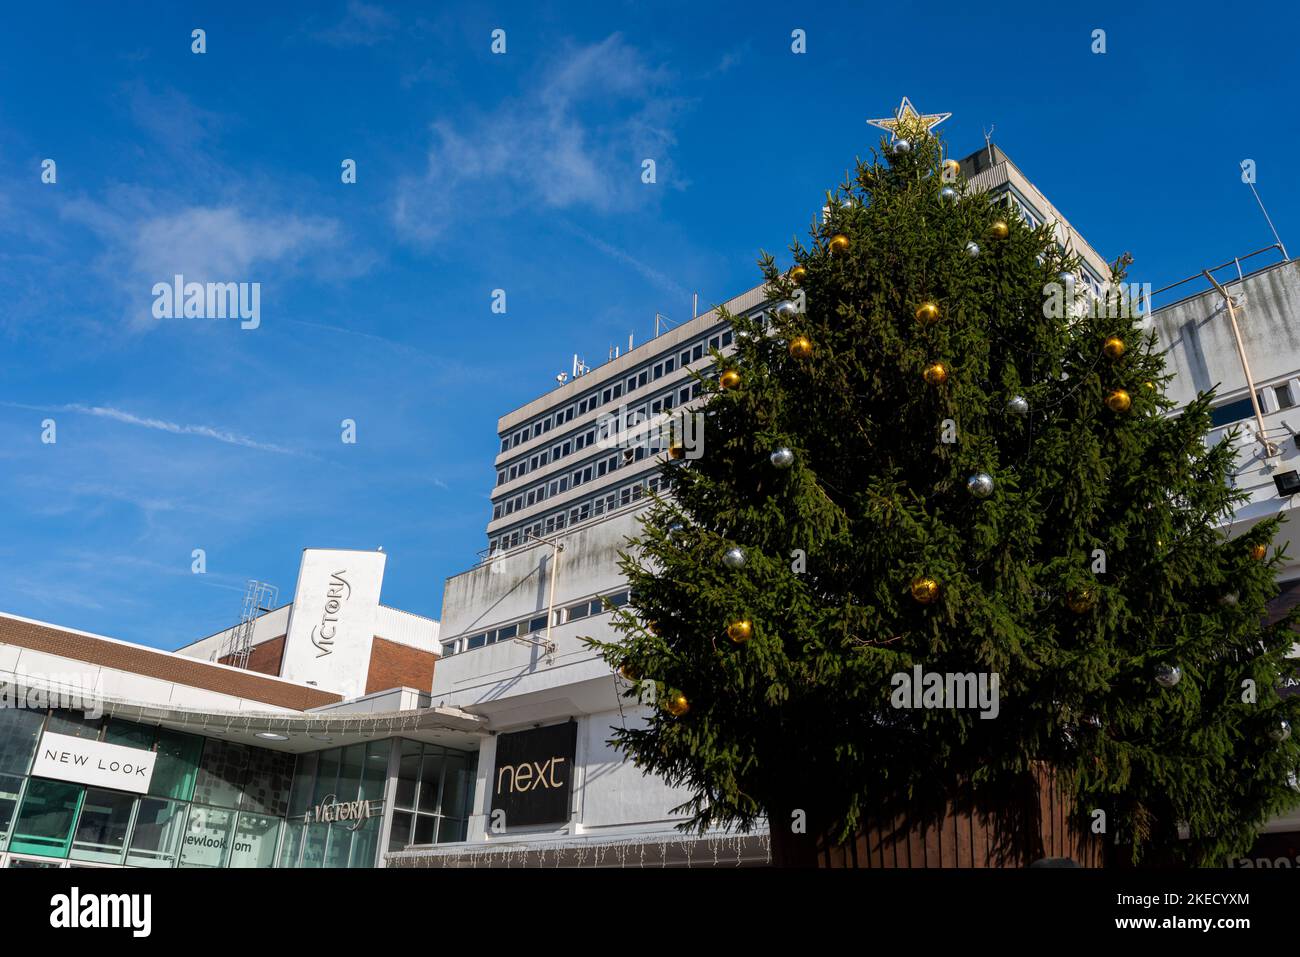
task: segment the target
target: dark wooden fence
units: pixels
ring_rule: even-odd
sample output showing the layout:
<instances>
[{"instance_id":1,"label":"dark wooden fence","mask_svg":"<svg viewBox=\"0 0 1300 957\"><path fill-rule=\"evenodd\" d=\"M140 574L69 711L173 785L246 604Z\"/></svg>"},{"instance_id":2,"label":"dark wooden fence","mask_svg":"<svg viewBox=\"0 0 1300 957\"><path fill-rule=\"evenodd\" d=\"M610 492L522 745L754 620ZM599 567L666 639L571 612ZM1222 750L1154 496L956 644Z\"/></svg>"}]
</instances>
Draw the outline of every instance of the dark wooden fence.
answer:
<instances>
[{"instance_id":1,"label":"dark wooden fence","mask_svg":"<svg viewBox=\"0 0 1300 957\"><path fill-rule=\"evenodd\" d=\"M772 860L775 866L837 868L956 868L1025 867L1048 858L1068 858L1081 867L1103 867L1103 838L1090 832L1087 821L1079 820L1069 800L1063 796L1051 769L1041 766L1016 787L995 797L974 794L969 788L958 788L949 798L941 813L921 822L904 813L887 820L872 819L849 842L835 843L823 833L793 834L775 818L771 823Z\"/></svg>"}]
</instances>

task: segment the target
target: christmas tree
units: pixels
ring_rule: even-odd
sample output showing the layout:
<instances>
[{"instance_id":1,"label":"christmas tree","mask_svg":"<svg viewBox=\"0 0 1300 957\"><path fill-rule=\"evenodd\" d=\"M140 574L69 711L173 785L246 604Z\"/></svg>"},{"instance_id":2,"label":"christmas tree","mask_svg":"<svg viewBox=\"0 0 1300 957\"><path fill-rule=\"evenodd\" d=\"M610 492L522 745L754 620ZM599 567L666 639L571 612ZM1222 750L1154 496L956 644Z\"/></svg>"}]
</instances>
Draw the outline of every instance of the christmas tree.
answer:
<instances>
[{"instance_id":1,"label":"christmas tree","mask_svg":"<svg viewBox=\"0 0 1300 957\"><path fill-rule=\"evenodd\" d=\"M614 743L645 770L691 790L688 825L787 828L802 812L834 840L847 839L872 815L935 815L958 784L993 803L1039 765L1051 767L1079 824L1105 841L1112 862L1213 864L1246 848L1265 819L1300 800L1293 786L1300 752L1289 730L1299 703L1277 693L1293 638L1291 617L1266 627L1265 604L1276 592L1269 547L1278 522L1264 520L1236 539L1222 531L1241 495L1230 484L1235 452L1227 439L1208 447L1210 393L1173 414L1162 358L1121 289L1087 292L1074 254L1058 245L1050 226L1031 227L1008 205L967 187L928 118L900 114L890 139L831 193L808 245L793 244L794 269L781 273L770 255L760 260L772 306L761 320L729 315L739 345L706 378L703 457L663 459L672 492L654 502L622 560L634 601L617 615L618 641L591 643L618 672L626 694L657 704L644 725L616 729Z\"/></svg>"}]
</instances>

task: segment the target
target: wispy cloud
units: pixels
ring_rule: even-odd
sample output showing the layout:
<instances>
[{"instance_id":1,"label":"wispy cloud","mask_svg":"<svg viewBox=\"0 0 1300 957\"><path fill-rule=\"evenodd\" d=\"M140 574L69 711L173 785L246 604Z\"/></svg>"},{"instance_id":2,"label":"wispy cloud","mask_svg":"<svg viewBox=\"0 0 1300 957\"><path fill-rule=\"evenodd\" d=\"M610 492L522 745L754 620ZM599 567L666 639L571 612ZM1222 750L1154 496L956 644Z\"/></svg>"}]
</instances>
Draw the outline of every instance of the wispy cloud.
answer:
<instances>
[{"instance_id":1,"label":"wispy cloud","mask_svg":"<svg viewBox=\"0 0 1300 957\"><path fill-rule=\"evenodd\" d=\"M602 253L619 262L629 266L646 279L666 292L682 300L689 298L690 293L669 276L636 258L626 251L603 240L573 223L563 222L564 227Z\"/></svg>"},{"instance_id":2,"label":"wispy cloud","mask_svg":"<svg viewBox=\"0 0 1300 957\"><path fill-rule=\"evenodd\" d=\"M400 180L394 205L394 221L405 237L424 242L433 241L464 212L521 208L561 209L579 207L607 213L650 202L655 190L641 182L642 160L655 159L657 187L680 188L668 150L676 143L673 125L685 102L671 93L672 78L666 69L652 66L617 33L594 45L564 49L521 96L465 123L434 122L424 175Z\"/></svg>"},{"instance_id":3,"label":"wispy cloud","mask_svg":"<svg viewBox=\"0 0 1300 957\"><path fill-rule=\"evenodd\" d=\"M125 424L173 434L206 438L226 444L280 454L299 455L298 451L287 447L259 441L236 432L204 425L182 424L156 418L141 416L114 407L71 404L44 407L10 402L3 402L6 407L49 412L68 412L110 419Z\"/></svg>"},{"instance_id":4,"label":"wispy cloud","mask_svg":"<svg viewBox=\"0 0 1300 957\"><path fill-rule=\"evenodd\" d=\"M63 217L86 226L103 241L103 251L95 266L113 282L122 296L127 320L137 328L157 327L151 315L153 285L179 274L194 282L266 282L272 269L281 275L309 256L332 246L339 236L338 222L327 217L291 215L255 216L235 205L197 206L163 209L158 198L135 190L121 189L110 203L78 198L63 206Z\"/></svg>"},{"instance_id":5,"label":"wispy cloud","mask_svg":"<svg viewBox=\"0 0 1300 957\"><path fill-rule=\"evenodd\" d=\"M371 46L393 37L398 26L397 18L380 6L355 0L349 0L342 18L330 26L315 32L312 37L327 44L338 47Z\"/></svg>"}]
</instances>

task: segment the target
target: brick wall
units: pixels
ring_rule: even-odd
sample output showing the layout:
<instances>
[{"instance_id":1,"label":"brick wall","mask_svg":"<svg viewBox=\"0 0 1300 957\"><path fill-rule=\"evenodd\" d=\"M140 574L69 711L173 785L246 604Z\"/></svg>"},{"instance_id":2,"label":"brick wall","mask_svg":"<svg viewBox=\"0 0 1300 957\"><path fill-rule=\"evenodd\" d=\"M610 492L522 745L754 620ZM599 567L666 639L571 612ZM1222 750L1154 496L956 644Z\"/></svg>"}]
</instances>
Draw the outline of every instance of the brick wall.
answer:
<instances>
[{"instance_id":1,"label":"brick wall","mask_svg":"<svg viewBox=\"0 0 1300 957\"><path fill-rule=\"evenodd\" d=\"M376 636L373 641L366 686L366 694L401 687L409 687L424 691L431 691L435 664L438 656L434 653L380 638Z\"/></svg>"},{"instance_id":2,"label":"brick wall","mask_svg":"<svg viewBox=\"0 0 1300 957\"><path fill-rule=\"evenodd\" d=\"M262 642L251 647L246 670L272 676L280 676L286 636L282 636ZM219 659L220 664L232 664L233 655L228 655Z\"/></svg>"},{"instance_id":3,"label":"brick wall","mask_svg":"<svg viewBox=\"0 0 1300 957\"><path fill-rule=\"evenodd\" d=\"M70 659L283 707L303 710L341 701L341 695L273 680L242 670L232 670L195 659L134 645L109 641L90 636L0 616L0 644L8 644Z\"/></svg>"}]
</instances>

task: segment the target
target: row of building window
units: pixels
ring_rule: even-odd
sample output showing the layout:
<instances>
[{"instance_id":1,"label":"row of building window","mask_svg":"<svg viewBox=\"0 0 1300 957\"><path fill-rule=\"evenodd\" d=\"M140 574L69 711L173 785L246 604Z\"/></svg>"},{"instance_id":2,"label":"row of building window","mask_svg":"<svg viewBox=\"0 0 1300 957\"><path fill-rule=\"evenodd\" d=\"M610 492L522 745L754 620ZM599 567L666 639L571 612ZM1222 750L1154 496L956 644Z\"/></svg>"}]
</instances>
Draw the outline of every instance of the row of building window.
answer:
<instances>
[{"instance_id":1,"label":"row of building window","mask_svg":"<svg viewBox=\"0 0 1300 957\"><path fill-rule=\"evenodd\" d=\"M606 386L561 409L547 415L501 438L501 452L505 452L571 421L576 417L624 397L658 379L703 358L710 349L722 349L732 344L733 336L731 329L722 329L682 349L677 355L660 359L629 375L624 379Z\"/></svg>"},{"instance_id":2,"label":"row of building window","mask_svg":"<svg viewBox=\"0 0 1300 957\"><path fill-rule=\"evenodd\" d=\"M494 503L492 517L495 521L589 482L641 461L657 451L649 446L639 444L613 453L576 469L572 472L543 482L531 488L521 491L512 497ZM701 394L701 384L697 382L682 388L683 402L696 398ZM655 415L668 410L672 406L661 406L650 414Z\"/></svg>"},{"instance_id":3,"label":"row of building window","mask_svg":"<svg viewBox=\"0 0 1300 957\"><path fill-rule=\"evenodd\" d=\"M496 485L500 486L570 455L575 454L598 444L607 437L608 428L593 426L545 450L533 454L498 470ZM668 391L628 412L629 417L636 416L643 420L670 410L701 395L701 385L696 381Z\"/></svg>"},{"instance_id":4,"label":"row of building window","mask_svg":"<svg viewBox=\"0 0 1300 957\"><path fill-rule=\"evenodd\" d=\"M582 502L537 519L534 523L505 531L489 539L488 557L528 543L530 538L553 533L583 521L610 513L620 508L640 502L650 492L667 492L671 484L667 478L654 473L641 478L616 490L604 492L588 501Z\"/></svg>"},{"instance_id":5,"label":"row of building window","mask_svg":"<svg viewBox=\"0 0 1300 957\"><path fill-rule=\"evenodd\" d=\"M462 636L443 643L442 650L444 657L505 641L528 636L542 634L546 631L548 615L544 612L536 615L469 636ZM601 614L626 605L630 601L631 593L628 588L605 595L597 596L554 610L554 624L558 625Z\"/></svg>"}]
</instances>

